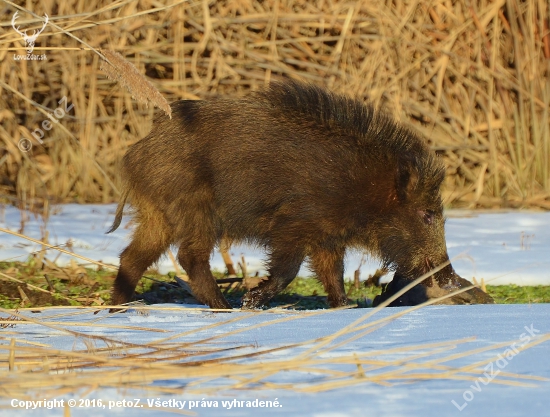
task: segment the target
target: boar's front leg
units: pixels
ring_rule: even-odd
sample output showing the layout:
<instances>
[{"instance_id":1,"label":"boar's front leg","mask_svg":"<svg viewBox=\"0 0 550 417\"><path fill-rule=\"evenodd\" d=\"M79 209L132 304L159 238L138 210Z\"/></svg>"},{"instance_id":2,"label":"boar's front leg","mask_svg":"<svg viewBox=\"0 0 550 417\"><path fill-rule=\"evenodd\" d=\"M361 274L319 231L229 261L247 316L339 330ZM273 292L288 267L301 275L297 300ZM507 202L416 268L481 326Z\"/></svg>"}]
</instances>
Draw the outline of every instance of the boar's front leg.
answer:
<instances>
[{"instance_id":1,"label":"boar's front leg","mask_svg":"<svg viewBox=\"0 0 550 417\"><path fill-rule=\"evenodd\" d=\"M244 295L242 302L242 309L248 309L259 308L280 292L285 289L296 276L305 257L304 251L298 247L289 247L288 242L281 242L281 245L273 245L268 271L269 275L269 279L263 282L257 287L252 289Z\"/></svg>"},{"instance_id":2,"label":"boar's front leg","mask_svg":"<svg viewBox=\"0 0 550 417\"><path fill-rule=\"evenodd\" d=\"M311 266L318 278L323 284L328 296L328 302L331 308L343 306L348 304L348 300L345 291L343 278L344 272L344 260L345 248L331 248L321 247L314 249L311 255Z\"/></svg>"},{"instance_id":3,"label":"boar's front leg","mask_svg":"<svg viewBox=\"0 0 550 417\"><path fill-rule=\"evenodd\" d=\"M178 260L189 276L189 284L195 298L199 301L215 309L230 309L232 308L223 295L218 286L215 279L211 273L209 260L211 251L214 245L200 248L190 243L182 243L178 251Z\"/></svg>"}]
</instances>

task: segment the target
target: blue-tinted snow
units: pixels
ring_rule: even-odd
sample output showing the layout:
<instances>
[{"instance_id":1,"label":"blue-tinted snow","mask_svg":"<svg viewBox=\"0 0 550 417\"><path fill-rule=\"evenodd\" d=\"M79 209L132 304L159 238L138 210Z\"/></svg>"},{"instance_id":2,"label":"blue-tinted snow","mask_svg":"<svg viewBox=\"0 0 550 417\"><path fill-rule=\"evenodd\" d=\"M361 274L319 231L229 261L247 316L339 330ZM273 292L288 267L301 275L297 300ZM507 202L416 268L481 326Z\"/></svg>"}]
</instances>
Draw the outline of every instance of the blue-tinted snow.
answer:
<instances>
[{"instance_id":1,"label":"blue-tinted snow","mask_svg":"<svg viewBox=\"0 0 550 417\"><path fill-rule=\"evenodd\" d=\"M392 386L383 386L368 382L316 394L305 394L281 389L220 391L217 395L205 396L190 395L185 393L160 396L145 391L104 389L99 388L85 396L90 399L117 400L140 398L143 403L148 399L199 401L218 401L219 407L200 407L193 409L201 416L291 416L298 415L322 417L375 415L380 416L505 416L548 415L550 396L550 340L519 352L502 365L502 372L547 377L548 381L536 381L536 387L521 387L500 385L494 381L475 385L477 377L471 374L471 380L440 379L407 382L398 381ZM529 344L550 333L550 304L524 305L428 306L401 317L370 334L319 355L320 358L334 358L380 350L475 337L473 341L459 345L455 349L419 361L425 361L503 342L504 347L443 363L452 367L465 366L504 353L513 342L519 343L531 332ZM108 317L106 310L95 315L90 312L62 320L86 322L97 321L106 325L137 325L168 333L123 330L104 327L68 327L75 331L143 343L226 320L230 317L247 316L243 320L187 336L184 341L189 342L235 330L242 331L215 342L217 347L246 345L248 350L272 348L309 341L332 334L373 310L369 309L316 312L250 314L237 311L230 314L214 314L207 311L198 312L178 305L162 305L171 310L150 310L146 317L134 311ZM36 325L18 325L16 339L44 343L54 348L73 350L86 346L70 335ZM70 416L147 415L165 415L143 409L117 408L113 410L72 408ZM308 384L317 382L323 375L286 371L267 377L274 383ZM222 408L221 400L252 401L256 399L273 401L276 397L283 408ZM56 416L62 414L62 409L26 411L12 408L9 401L0 400L0 415L33 415ZM291 358L305 351L305 346L266 355L263 361ZM48 310L42 313L24 312L37 320L68 311ZM364 323L402 311L403 308L387 308L372 317ZM182 388L186 380L158 380L156 384ZM405 359L409 354L402 352L377 357L386 360ZM292 316L294 320L255 328L251 326ZM350 371L350 365L330 365L331 369ZM82 393L59 397L65 399L82 398ZM4 345L10 343L7 338L0 341ZM494 363L494 373L500 368Z\"/></svg>"}]
</instances>

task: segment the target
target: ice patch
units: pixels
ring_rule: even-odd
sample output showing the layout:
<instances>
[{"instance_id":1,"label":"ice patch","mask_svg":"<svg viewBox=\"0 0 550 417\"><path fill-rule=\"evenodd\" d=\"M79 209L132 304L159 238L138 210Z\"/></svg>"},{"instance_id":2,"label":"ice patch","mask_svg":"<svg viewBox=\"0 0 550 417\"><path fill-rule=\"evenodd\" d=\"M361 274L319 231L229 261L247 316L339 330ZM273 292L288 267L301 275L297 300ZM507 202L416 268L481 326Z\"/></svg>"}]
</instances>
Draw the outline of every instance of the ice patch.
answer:
<instances>
[{"instance_id":1,"label":"ice patch","mask_svg":"<svg viewBox=\"0 0 550 417\"><path fill-rule=\"evenodd\" d=\"M152 315L154 316L149 315L149 316L138 315L136 316L131 316L127 319L132 323L140 323L163 322L181 322L183 317L179 316L166 316L164 317ZM193 326L197 325L196 321Z\"/></svg>"}]
</instances>

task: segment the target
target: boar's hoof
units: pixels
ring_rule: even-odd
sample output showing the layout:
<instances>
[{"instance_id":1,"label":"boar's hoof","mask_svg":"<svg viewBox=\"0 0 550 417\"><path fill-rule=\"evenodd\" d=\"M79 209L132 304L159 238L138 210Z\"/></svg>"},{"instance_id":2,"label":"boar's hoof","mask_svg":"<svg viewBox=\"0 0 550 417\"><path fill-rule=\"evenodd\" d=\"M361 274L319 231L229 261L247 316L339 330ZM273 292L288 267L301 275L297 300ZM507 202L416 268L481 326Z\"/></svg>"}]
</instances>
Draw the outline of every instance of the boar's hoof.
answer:
<instances>
[{"instance_id":1,"label":"boar's hoof","mask_svg":"<svg viewBox=\"0 0 550 417\"><path fill-rule=\"evenodd\" d=\"M345 296L335 297L334 298L329 296L327 300L330 307L331 308L335 308L344 307L350 304L350 300L344 295Z\"/></svg>"},{"instance_id":2,"label":"boar's hoof","mask_svg":"<svg viewBox=\"0 0 550 417\"><path fill-rule=\"evenodd\" d=\"M454 279L454 285L443 288L437 285L427 286L419 284L414 287L389 304L389 306L414 306L435 298L439 298L452 292L472 285L469 281L457 276ZM469 290L449 298L433 303L440 305L477 304L494 304L493 298L478 288L474 287ZM411 281L396 275L391 282L383 289L382 294L376 296L373 302L373 307L377 306L395 294L410 283Z\"/></svg>"},{"instance_id":3,"label":"boar's hoof","mask_svg":"<svg viewBox=\"0 0 550 417\"><path fill-rule=\"evenodd\" d=\"M259 289L260 288L256 287L247 292L242 299L242 310L248 310L257 309L263 306L265 302L265 297Z\"/></svg>"}]
</instances>

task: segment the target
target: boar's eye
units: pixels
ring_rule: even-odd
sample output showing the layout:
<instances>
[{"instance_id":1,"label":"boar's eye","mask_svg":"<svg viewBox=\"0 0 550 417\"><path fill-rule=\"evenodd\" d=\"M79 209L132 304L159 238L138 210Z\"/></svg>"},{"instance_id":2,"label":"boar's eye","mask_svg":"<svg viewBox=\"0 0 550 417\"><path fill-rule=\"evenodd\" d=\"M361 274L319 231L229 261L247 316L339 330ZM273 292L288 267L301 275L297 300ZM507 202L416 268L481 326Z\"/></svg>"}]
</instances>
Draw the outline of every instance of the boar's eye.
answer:
<instances>
[{"instance_id":1,"label":"boar's eye","mask_svg":"<svg viewBox=\"0 0 550 417\"><path fill-rule=\"evenodd\" d=\"M434 211L430 210L419 210L418 213L421 217L425 223L425 224L430 225L433 223L435 215Z\"/></svg>"}]
</instances>

